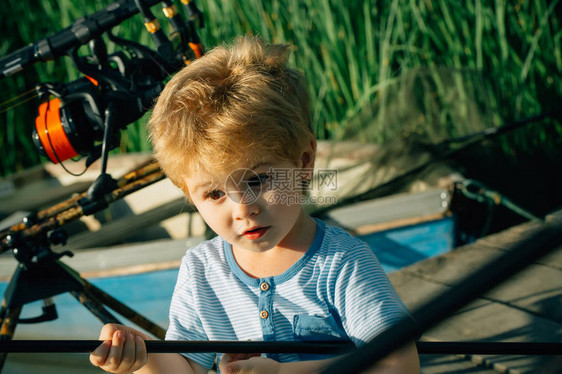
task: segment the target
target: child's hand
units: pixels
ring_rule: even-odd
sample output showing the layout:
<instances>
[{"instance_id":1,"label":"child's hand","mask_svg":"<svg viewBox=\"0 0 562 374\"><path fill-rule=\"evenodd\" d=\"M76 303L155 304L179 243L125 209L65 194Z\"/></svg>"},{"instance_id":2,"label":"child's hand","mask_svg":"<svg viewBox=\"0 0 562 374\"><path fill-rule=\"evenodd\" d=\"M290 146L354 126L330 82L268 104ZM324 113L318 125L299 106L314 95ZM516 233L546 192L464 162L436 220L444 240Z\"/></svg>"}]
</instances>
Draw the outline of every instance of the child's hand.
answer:
<instances>
[{"instance_id":1,"label":"child's hand","mask_svg":"<svg viewBox=\"0 0 562 374\"><path fill-rule=\"evenodd\" d=\"M115 324L106 324L102 329L99 338L103 343L90 354L90 362L106 371L114 373L129 373L139 369L147 363L147 353L144 341L150 337L132 328Z\"/></svg>"},{"instance_id":2,"label":"child's hand","mask_svg":"<svg viewBox=\"0 0 562 374\"><path fill-rule=\"evenodd\" d=\"M259 354L224 354L219 365L220 371L225 374L258 374L262 373L267 374L273 374L278 372L280 367L280 363L269 358L259 357Z\"/></svg>"}]
</instances>

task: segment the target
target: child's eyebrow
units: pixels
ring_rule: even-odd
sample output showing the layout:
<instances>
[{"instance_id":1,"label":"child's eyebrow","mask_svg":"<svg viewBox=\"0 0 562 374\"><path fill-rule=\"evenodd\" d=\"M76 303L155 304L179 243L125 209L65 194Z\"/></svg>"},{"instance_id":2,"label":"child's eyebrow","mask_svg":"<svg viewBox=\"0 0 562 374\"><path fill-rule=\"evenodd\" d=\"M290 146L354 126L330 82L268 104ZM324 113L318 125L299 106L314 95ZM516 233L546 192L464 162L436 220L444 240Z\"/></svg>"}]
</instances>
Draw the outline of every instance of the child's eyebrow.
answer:
<instances>
[{"instance_id":1,"label":"child's eyebrow","mask_svg":"<svg viewBox=\"0 0 562 374\"><path fill-rule=\"evenodd\" d=\"M264 165L266 165L270 163L267 161L263 161L261 162L260 162L256 164L249 168L250 170L254 170Z\"/></svg>"},{"instance_id":2,"label":"child's eyebrow","mask_svg":"<svg viewBox=\"0 0 562 374\"><path fill-rule=\"evenodd\" d=\"M213 186L212 182L208 181L210 182L205 182L198 184L194 187L193 192L197 192L200 189L206 189L212 186Z\"/></svg>"}]
</instances>

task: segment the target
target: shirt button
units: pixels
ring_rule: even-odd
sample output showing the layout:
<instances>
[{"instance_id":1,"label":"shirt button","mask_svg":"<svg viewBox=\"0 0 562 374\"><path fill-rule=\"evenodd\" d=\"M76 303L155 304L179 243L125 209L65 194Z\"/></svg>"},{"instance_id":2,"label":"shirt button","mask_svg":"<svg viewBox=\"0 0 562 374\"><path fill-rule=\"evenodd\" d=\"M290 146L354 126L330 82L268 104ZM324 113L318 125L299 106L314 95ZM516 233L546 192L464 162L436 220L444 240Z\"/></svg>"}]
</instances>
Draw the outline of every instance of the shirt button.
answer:
<instances>
[{"instance_id":1,"label":"shirt button","mask_svg":"<svg viewBox=\"0 0 562 374\"><path fill-rule=\"evenodd\" d=\"M262 310L260 313L260 317L263 319L267 319L269 314L268 313L266 310Z\"/></svg>"},{"instance_id":2,"label":"shirt button","mask_svg":"<svg viewBox=\"0 0 562 374\"><path fill-rule=\"evenodd\" d=\"M267 282L263 282L262 284L261 282L260 289L265 292L269 290L270 286Z\"/></svg>"}]
</instances>

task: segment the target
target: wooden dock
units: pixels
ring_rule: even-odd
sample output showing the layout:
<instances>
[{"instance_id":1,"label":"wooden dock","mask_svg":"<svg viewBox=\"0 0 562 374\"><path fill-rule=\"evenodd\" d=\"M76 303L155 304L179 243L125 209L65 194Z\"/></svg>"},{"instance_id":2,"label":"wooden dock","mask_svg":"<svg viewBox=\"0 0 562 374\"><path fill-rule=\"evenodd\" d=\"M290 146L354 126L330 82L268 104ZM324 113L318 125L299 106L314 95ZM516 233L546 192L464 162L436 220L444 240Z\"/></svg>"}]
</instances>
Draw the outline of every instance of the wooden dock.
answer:
<instances>
[{"instance_id":1,"label":"wooden dock","mask_svg":"<svg viewBox=\"0 0 562 374\"><path fill-rule=\"evenodd\" d=\"M453 341L512 342L562 342L562 245L555 251L531 264L523 271L471 303L423 335L422 340ZM407 307L412 310L475 270L503 253L513 244L538 227L537 223L529 222L482 239L441 256L425 260L391 274L391 280ZM562 373L562 351L559 356L493 356L476 355L470 356L422 355L422 373L430 374L445 373ZM548 219L562 219L562 210L548 216Z\"/></svg>"}]
</instances>

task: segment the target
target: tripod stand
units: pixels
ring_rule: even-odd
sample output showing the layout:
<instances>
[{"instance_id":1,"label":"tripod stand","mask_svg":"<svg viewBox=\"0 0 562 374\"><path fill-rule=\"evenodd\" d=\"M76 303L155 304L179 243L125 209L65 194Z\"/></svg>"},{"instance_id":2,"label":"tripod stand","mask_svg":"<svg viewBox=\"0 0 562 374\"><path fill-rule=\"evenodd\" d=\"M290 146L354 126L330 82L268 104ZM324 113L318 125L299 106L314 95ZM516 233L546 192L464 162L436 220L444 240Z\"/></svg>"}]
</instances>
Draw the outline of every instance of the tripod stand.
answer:
<instances>
[{"instance_id":1,"label":"tripod stand","mask_svg":"<svg viewBox=\"0 0 562 374\"><path fill-rule=\"evenodd\" d=\"M164 338L165 330L128 307L81 277L79 273L59 260L62 256L74 256L70 251L58 253L51 250L51 244L65 244L67 235L59 228L85 215L91 214L105 208L108 204L165 178L158 165L153 163L138 167L111 184L111 188L105 188L95 201L87 198L88 192L83 193L34 214L21 222L0 232L0 253L11 250L18 263L17 267L8 285L0 310L0 342L11 340L18 323L35 323L57 319L56 307L52 302L53 296L68 292L103 323L119 323L118 319L108 311L107 307L159 338ZM34 318L21 319L20 314L24 305L39 300L44 300L43 314ZM0 352L0 372L6 359L6 352ZM108 178L104 176L99 180Z\"/></svg>"},{"instance_id":2,"label":"tripod stand","mask_svg":"<svg viewBox=\"0 0 562 374\"><path fill-rule=\"evenodd\" d=\"M19 263L7 287L0 311L0 341L7 341L12 339L18 323L35 323L57 319L56 307L52 302L52 296L68 292L103 323L120 323L116 317L105 308L108 307L157 337L163 339L165 334L165 330L81 277L78 272L58 260L65 255L72 256L71 252L54 253L50 248L49 242L58 239L46 237L32 247L27 243L17 246L13 251L15 256ZM24 305L39 300L44 300L43 314L37 317L21 319L20 314ZM7 354L3 352L0 355L0 371L4 365Z\"/></svg>"}]
</instances>

